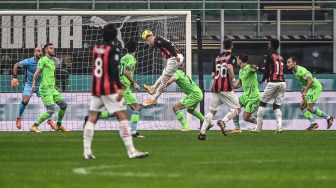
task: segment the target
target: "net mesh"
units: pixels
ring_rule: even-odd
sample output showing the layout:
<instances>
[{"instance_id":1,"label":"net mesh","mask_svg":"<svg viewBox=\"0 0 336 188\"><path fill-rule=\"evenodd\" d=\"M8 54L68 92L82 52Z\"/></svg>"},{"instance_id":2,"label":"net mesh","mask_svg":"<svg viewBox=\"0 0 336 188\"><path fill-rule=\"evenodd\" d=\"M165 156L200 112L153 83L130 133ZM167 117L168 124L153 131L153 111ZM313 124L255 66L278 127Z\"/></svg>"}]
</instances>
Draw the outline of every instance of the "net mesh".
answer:
<instances>
[{"instance_id":1,"label":"net mesh","mask_svg":"<svg viewBox=\"0 0 336 188\"><path fill-rule=\"evenodd\" d=\"M115 43L121 50L122 55L128 52L123 48L126 42L132 39L139 42L138 50L136 56L138 61L135 79L140 86L144 83L154 84L156 80L161 74L166 63L158 51L149 47L140 38L142 31L149 28L155 35L165 37L174 43L185 57L186 50L186 16L162 16L155 15L141 16L137 15L127 16L114 16L110 15L102 16L23 16L1 16L1 50L1 61L0 74L1 82L0 91L1 95L0 116L0 131L13 131L17 130L15 123L22 97L22 93L24 86L25 69L20 68L18 72L20 84L15 88L10 86L14 64L22 60L33 56L33 49L37 46L42 46L47 42L53 43L56 50L56 69L55 73L57 85L68 106L63 122L65 126L72 130L81 130L83 126L83 119L87 115L90 98L92 50L93 46L102 42L101 32L102 27L108 23L115 23L120 32ZM159 105L142 109L140 115L140 121L137 129L175 129L180 127L172 110L174 103L184 96L175 85L171 85L161 96L158 101ZM28 130L45 110L41 100L34 93L22 116L23 130ZM117 129L116 121L112 118L108 121L99 121L97 128L102 130ZM150 95L142 90L142 92L136 92L137 102L142 103L146 100L150 99ZM42 131L51 130L45 121L40 127ZM53 116L54 121L57 117L57 109Z\"/></svg>"}]
</instances>

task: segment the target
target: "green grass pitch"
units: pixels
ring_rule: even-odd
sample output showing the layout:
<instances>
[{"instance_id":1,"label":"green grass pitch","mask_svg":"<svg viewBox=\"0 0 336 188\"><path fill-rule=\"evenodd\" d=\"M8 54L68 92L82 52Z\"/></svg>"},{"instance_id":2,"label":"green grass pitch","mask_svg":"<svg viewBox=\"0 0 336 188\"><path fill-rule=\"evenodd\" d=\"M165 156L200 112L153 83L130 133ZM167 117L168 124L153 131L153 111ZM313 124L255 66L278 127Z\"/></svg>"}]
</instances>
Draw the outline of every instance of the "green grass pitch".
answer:
<instances>
[{"instance_id":1,"label":"green grass pitch","mask_svg":"<svg viewBox=\"0 0 336 188\"><path fill-rule=\"evenodd\" d=\"M126 188L131 187L144 188L153 187L157 188L200 187L210 188L215 187L306 187L332 187L336 185L336 138L335 131L317 131L309 133L302 131L288 131L277 135L273 132L267 131L260 134L255 134L244 132L239 135L230 135L225 137L216 131L210 131L205 142L198 141L196 131L187 132L171 131L142 131L146 138L134 140L137 148L150 152L150 157L143 159L128 159L117 131L96 131L93 146L93 150L97 159L88 161L82 158L82 132L71 132L67 133L47 132L36 134L25 132L0 132L0 188L46 187L59 188L63 187L80 188L102 188L106 187L113 188Z\"/></svg>"}]
</instances>

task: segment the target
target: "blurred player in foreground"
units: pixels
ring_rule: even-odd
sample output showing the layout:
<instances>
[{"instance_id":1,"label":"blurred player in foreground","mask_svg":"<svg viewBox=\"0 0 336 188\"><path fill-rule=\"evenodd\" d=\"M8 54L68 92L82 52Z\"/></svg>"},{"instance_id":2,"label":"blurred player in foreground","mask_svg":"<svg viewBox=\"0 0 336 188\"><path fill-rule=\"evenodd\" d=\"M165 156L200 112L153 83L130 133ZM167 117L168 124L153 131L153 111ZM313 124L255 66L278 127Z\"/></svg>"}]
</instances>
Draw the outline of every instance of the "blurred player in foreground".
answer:
<instances>
[{"instance_id":1,"label":"blurred player in foreground","mask_svg":"<svg viewBox=\"0 0 336 188\"><path fill-rule=\"evenodd\" d=\"M83 133L83 144L84 148L83 157L86 159L96 159L91 150L91 146L94 134L94 127L98 119L100 113L106 110L111 114L115 115L119 122L119 133L122 140L125 145L127 152L129 158L139 158L148 156L149 152L142 152L135 149L127 118L126 110L126 106L121 89L122 86L120 82L118 69L120 58L119 50L112 44L116 37L118 32L116 28L113 24L107 24L103 30L103 37L104 43L100 45L96 45L93 49L92 76L92 96L90 104L89 118L85 125Z\"/></svg>"}]
</instances>

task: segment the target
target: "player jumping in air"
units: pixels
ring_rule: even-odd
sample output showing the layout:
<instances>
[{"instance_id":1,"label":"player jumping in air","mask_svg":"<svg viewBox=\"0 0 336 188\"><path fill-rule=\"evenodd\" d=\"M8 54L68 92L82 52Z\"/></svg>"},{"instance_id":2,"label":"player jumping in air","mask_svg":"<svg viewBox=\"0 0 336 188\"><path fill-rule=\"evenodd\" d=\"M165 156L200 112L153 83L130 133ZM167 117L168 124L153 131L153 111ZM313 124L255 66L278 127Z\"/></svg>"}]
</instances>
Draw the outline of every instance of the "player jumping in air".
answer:
<instances>
[{"instance_id":1,"label":"player jumping in air","mask_svg":"<svg viewBox=\"0 0 336 188\"><path fill-rule=\"evenodd\" d=\"M179 120L182 126L182 131L189 131L190 129L190 125L185 121L184 116L182 109L187 108L187 112L193 115L199 119L203 122L205 118L200 112L196 111L196 109L197 105L201 102L203 98L203 94L200 88L194 83L190 77L186 75L183 71L179 70L177 70L172 77L168 80L167 85L169 85L174 82L175 82L187 96L182 99L174 105L173 109L177 119Z\"/></svg>"},{"instance_id":2,"label":"player jumping in air","mask_svg":"<svg viewBox=\"0 0 336 188\"><path fill-rule=\"evenodd\" d=\"M256 70L253 66L248 64L247 62L249 57L245 54L241 54L243 55L238 56L238 65L240 66L239 75L239 80L233 84L233 88L236 89L242 87L243 87L243 93L244 94L239 97L239 102L242 107L244 107L244 110L243 119L248 122L256 124L256 118L251 114L253 113L257 110L260 98L260 92L259 92L257 76ZM235 129L230 133L241 133L241 130L239 124L239 117L238 115L233 118L233 119L235 123Z\"/></svg>"},{"instance_id":3,"label":"player jumping in air","mask_svg":"<svg viewBox=\"0 0 336 188\"><path fill-rule=\"evenodd\" d=\"M293 71L293 72L295 76L301 84L303 88L301 93L302 95L302 100L300 104L300 108L304 115L304 117L308 119L310 123L310 126L305 130L309 131L313 131L313 130L318 128L319 126L316 121L312 114L314 114L327 120L327 129L328 129L332 126L333 122L333 117L327 114L318 108L315 104L317 102L322 91L322 86L320 82L314 77L312 75L307 69L299 65L297 65L297 61L295 57L290 57L287 61L287 68Z\"/></svg>"},{"instance_id":4,"label":"player jumping in air","mask_svg":"<svg viewBox=\"0 0 336 188\"><path fill-rule=\"evenodd\" d=\"M223 43L224 45L224 52L220 54L216 57L215 62L213 66L212 76L214 81L211 90L212 93L210 106L210 110L205 117L207 119L203 122L198 138L200 140L205 140L206 138L205 134L211 124L212 119L219 109L220 105L225 104L223 105L227 106L230 110L223 119L218 121L217 124L220 127L222 134L227 135L225 123L226 123L240 113L240 106L238 98L234 93L232 89L232 84L234 77L233 65L236 61L236 57L232 54L233 42L229 39L225 39Z\"/></svg>"},{"instance_id":5,"label":"player jumping in air","mask_svg":"<svg viewBox=\"0 0 336 188\"><path fill-rule=\"evenodd\" d=\"M155 94L154 95L150 100L144 102L144 106L148 106L157 104L157 100L160 96L165 90L167 85L167 82L170 78L182 64L184 60L184 58L177 47L171 42L168 40L162 37L155 37L151 31L150 30L146 30L141 34L141 39L146 41L149 46L157 48L161 53L162 57L164 57L167 61L167 65L162 74L152 87L146 84L144 84L144 88L151 94Z\"/></svg>"},{"instance_id":6,"label":"player jumping in air","mask_svg":"<svg viewBox=\"0 0 336 188\"><path fill-rule=\"evenodd\" d=\"M120 58L119 50L112 44L116 37L118 32L116 28L113 24L107 24L103 30L103 37L104 43L100 45L96 45L93 49L92 76L92 96L90 104L89 118L85 125L83 133L83 142L84 150L83 155L85 159L96 159L91 150L91 146L94 134L94 127L98 119L100 113L107 110L109 114L116 116L119 122L119 130L120 136L126 146L127 152L129 158L139 158L148 156L149 152L143 152L136 150L133 144L132 136L129 127L126 111L126 107L121 88L122 86L119 77L119 73L118 69Z\"/></svg>"},{"instance_id":7,"label":"player jumping in air","mask_svg":"<svg viewBox=\"0 0 336 188\"><path fill-rule=\"evenodd\" d=\"M55 49L52 43L45 44L43 49L45 54L45 56L38 61L38 65L33 77L31 92L35 91L35 87L37 78L41 75L41 83L39 89L43 103L48 111L43 113L30 129L31 132L41 132L38 127L41 123L47 119L52 116L55 111L55 102L60 108L57 118L57 126L55 130L65 132L70 131L62 125L62 120L66 111L67 105L62 96L56 87L55 82L55 65L56 63L54 59L55 53Z\"/></svg>"},{"instance_id":8,"label":"player jumping in air","mask_svg":"<svg viewBox=\"0 0 336 188\"><path fill-rule=\"evenodd\" d=\"M37 67L37 63L42 56L43 52L41 47L36 47L34 50L34 57L28 58L21 61L15 64L13 70L13 78L11 82L11 86L16 88L19 84L17 73L19 67L23 68L26 70L25 75L25 79L24 90L22 94L22 101L19 106L19 112L18 116L16 120L16 125L18 129L22 129L22 116L25 110L25 109L29 102L33 94L34 91L38 97L42 96L40 95L39 86L41 81L41 77L39 75L36 82L35 89L32 93L31 90L33 77ZM48 119L47 123L49 124L52 129L57 129L57 128L55 124L51 119L51 115Z\"/></svg>"},{"instance_id":9,"label":"player jumping in air","mask_svg":"<svg viewBox=\"0 0 336 188\"><path fill-rule=\"evenodd\" d=\"M276 119L276 126L277 128L276 133L282 133L282 113L280 107L283 98L286 90L286 83L283 74L283 57L277 52L280 44L278 39L272 39L268 45L268 52L264 58L264 69L255 66L256 69L264 72L263 77L261 83L267 80L267 84L263 94L260 101L259 106L257 113L257 123L256 127L250 130L251 132L256 133L261 132L263 123L263 119L267 103L273 102L273 109Z\"/></svg>"}]
</instances>

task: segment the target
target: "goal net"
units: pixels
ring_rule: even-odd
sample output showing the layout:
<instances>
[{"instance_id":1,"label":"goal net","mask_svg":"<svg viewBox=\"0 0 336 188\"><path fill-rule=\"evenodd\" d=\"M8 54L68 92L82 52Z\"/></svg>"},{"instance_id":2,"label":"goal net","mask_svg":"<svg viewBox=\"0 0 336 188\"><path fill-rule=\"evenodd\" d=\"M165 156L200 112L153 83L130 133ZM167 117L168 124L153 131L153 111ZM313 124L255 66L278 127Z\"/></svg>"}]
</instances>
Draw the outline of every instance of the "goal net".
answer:
<instances>
[{"instance_id":1,"label":"goal net","mask_svg":"<svg viewBox=\"0 0 336 188\"><path fill-rule=\"evenodd\" d=\"M57 85L68 106L63 122L65 126L72 130L82 130L84 117L88 114L88 109L90 100L92 48L97 43L102 43L102 27L108 23L115 23L120 33L115 41L123 56L127 51L123 46L131 39L139 42L136 58L138 62L136 72L135 79L140 86L144 83L154 84L156 80L161 74L166 62L157 50L148 47L140 38L142 31L149 29L157 36L165 37L174 43L185 57L185 71L191 76L191 18L190 11L59 11L0 11L1 41L0 52L1 56L0 75L1 80L0 91L1 95L0 102L0 131L16 131L15 122L19 112L19 105L22 100L22 94L24 86L25 68L19 68L18 74L20 83L18 87L11 87L12 72L14 64L33 56L33 49L38 46L42 46L47 42L53 43L56 50L56 69L55 73ZM142 108L138 125L138 129L152 130L173 129L181 128L175 117L172 107L183 95L175 85L168 87L166 92L161 95L156 106ZM22 130L28 130L39 117L46 110L40 98L33 94L22 116ZM112 118L108 120L100 120L95 128L105 130L117 129L116 119ZM135 92L140 105L151 96L142 88L142 92ZM51 130L45 121L40 127L42 131ZM52 118L56 120L58 107Z\"/></svg>"}]
</instances>

